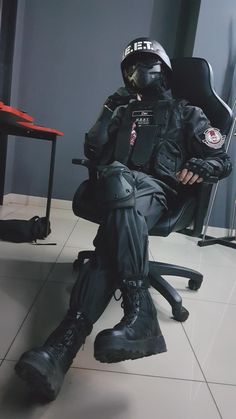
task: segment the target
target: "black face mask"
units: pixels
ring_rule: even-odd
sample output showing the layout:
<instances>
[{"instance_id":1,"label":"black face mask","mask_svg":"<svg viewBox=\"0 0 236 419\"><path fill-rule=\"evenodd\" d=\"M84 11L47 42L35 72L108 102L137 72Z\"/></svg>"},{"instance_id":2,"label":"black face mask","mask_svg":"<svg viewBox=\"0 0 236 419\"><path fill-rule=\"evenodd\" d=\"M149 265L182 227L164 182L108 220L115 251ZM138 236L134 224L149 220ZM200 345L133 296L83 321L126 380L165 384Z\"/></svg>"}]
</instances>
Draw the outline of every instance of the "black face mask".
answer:
<instances>
[{"instance_id":1,"label":"black face mask","mask_svg":"<svg viewBox=\"0 0 236 419\"><path fill-rule=\"evenodd\" d=\"M132 87L137 93L144 94L148 94L154 93L160 95L164 92L167 88L166 80L162 70L162 62L154 57L142 57L142 61L137 59L135 62L132 62L126 67L125 72L126 77Z\"/></svg>"}]
</instances>

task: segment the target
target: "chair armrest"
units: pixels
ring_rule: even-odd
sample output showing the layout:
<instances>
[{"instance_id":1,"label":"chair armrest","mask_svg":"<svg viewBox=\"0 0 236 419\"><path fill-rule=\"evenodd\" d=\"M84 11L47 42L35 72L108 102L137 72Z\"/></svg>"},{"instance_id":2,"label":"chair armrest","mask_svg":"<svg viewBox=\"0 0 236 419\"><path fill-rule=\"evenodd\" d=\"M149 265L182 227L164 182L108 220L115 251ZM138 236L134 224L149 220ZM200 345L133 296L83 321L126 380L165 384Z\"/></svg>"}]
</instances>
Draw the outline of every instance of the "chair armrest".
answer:
<instances>
[{"instance_id":1,"label":"chair armrest","mask_svg":"<svg viewBox=\"0 0 236 419\"><path fill-rule=\"evenodd\" d=\"M219 179L219 178L215 176L211 176L206 180L202 182L205 184L210 184L217 183Z\"/></svg>"},{"instance_id":2,"label":"chair armrest","mask_svg":"<svg viewBox=\"0 0 236 419\"><path fill-rule=\"evenodd\" d=\"M195 237L200 237L204 224L205 219L210 201L213 184L217 183L219 179L215 176L211 176L208 180L201 183L195 186L196 188L196 206L194 215L193 224L190 228L186 228L180 231L183 235L184 234Z\"/></svg>"},{"instance_id":3,"label":"chair armrest","mask_svg":"<svg viewBox=\"0 0 236 419\"><path fill-rule=\"evenodd\" d=\"M83 159L73 158L72 160L72 164L85 166L85 167L89 168L93 166L95 166L95 165L92 161L87 159Z\"/></svg>"},{"instance_id":4,"label":"chair armrest","mask_svg":"<svg viewBox=\"0 0 236 419\"><path fill-rule=\"evenodd\" d=\"M81 165L88 168L89 174L89 180L93 181L96 180L97 180L97 164L92 161L87 159L83 159L73 158L72 160L72 164L79 165Z\"/></svg>"},{"instance_id":5,"label":"chair armrest","mask_svg":"<svg viewBox=\"0 0 236 419\"><path fill-rule=\"evenodd\" d=\"M211 195L211 191L213 184L218 182L218 177L212 176L207 179L209 180L203 182L197 186L197 204L195 212L193 229L185 229L180 232L190 235L198 238L201 234ZM74 158L71 162L76 165L81 165L88 168L89 174L89 181L97 180L97 164L91 160Z\"/></svg>"}]
</instances>

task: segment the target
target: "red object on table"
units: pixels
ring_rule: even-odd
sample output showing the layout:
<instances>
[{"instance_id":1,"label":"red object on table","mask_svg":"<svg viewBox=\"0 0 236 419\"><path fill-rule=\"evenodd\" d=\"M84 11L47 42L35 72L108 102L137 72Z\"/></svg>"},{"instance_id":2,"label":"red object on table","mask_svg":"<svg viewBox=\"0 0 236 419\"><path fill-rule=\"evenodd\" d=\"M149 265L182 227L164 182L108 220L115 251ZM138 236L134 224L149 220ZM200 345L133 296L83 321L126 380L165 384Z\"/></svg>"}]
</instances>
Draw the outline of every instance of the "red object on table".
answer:
<instances>
[{"instance_id":1,"label":"red object on table","mask_svg":"<svg viewBox=\"0 0 236 419\"><path fill-rule=\"evenodd\" d=\"M33 124L34 118L24 112L10 106L6 105L0 101L0 131L8 135L40 139L51 141L52 146L51 151L50 168L48 186L47 203L46 212L47 226L47 230L49 230L49 221L51 202L54 170L55 158L56 144L57 136L63 136L64 134L60 131L54 129L36 125ZM1 196L1 202L3 196Z\"/></svg>"},{"instance_id":2,"label":"red object on table","mask_svg":"<svg viewBox=\"0 0 236 419\"><path fill-rule=\"evenodd\" d=\"M42 126L33 124L29 122L19 122L18 124L30 130L31 131L41 131L46 133L47 132L51 134L54 134L60 136L64 136L64 133L55 129L49 128Z\"/></svg>"},{"instance_id":3,"label":"red object on table","mask_svg":"<svg viewBox=\"0 0 236 419\"><path fill-rule=\"evenodd\" d=\"M6 105L5 106L3 102L0 102L0 122L6 124L16 124L20 121L27 122L33 122L34 118L29 115L28 114L17 109Z\"/></svg>"}]
</instances>

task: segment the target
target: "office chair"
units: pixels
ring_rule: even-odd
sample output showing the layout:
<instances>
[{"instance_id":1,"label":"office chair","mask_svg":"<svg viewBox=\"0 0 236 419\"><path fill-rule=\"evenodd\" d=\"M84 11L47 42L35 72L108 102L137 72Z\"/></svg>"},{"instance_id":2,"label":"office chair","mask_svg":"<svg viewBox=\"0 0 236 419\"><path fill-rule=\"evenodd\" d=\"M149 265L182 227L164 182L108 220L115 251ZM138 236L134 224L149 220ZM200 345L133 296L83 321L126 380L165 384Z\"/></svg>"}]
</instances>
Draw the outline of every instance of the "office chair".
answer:
<instances>
[{"instance_id":1,"label":"office chair","mask_svg":"<svg viewBox=\"0 0 236 419\"><path fill-rule=\"evenodd\" d=\"M191 105L200 106L210 121L212 126L220 129L223 135L227 135L233 119L231 110L215 92L213 88L213 75L212 70L209 64L205 59L197 58L184 58L177 58L172 60L173 75L171 85L173 96L180 99L186 99ZM158 222L149 233L150 236L167 236L172 232L178 232L196 237L200 236L202 229L210 198L211 191L213 184L218 179L212 178L210 182L193 185L191 187L185 186L183 192L180 196L174 208L171 208ZM188 317L189 313L182 305L182 299L179 293L162 277L167 275L189 278L188 287L192 290L198 290L202 284L203 276L200 272L184 267L156 261L149 261L149 277L150 285L156 289L171 304L173 317L177 321L184 322ZM80 164L88 167L89 171L89 179L82 183L77 190L73 199L73 211L75 215L85 219L99 224L101 221L101 216L98 211L96 204L92 202L94 195L93 189L94 185L93 181L96 177L96 171L87 159L72 159L73 164ZM92 256L93 251L81 251L74 263L74 268L77 269L83 265L84 261ZM91 206L87 204L89 198L91 202Z\"/></svg>"}]
</instances>

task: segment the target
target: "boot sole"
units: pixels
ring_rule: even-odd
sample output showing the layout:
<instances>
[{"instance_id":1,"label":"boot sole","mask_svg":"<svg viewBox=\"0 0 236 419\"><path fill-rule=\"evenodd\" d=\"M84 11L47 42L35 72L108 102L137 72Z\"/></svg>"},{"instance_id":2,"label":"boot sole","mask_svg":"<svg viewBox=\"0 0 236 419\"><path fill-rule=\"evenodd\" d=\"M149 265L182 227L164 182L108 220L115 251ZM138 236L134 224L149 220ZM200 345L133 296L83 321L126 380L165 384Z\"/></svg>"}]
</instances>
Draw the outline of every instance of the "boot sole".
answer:
<instances>
[{"instance_id":1,"label":"boot sole","mask_svg":"<svg viewBox=\"0 0 236 419\"><path fill-rule=\"evenodd\" d=\"M22 379L23 379L30 388L33 394L38 398L48 401L53 401L56 397L59 392L64 379L64 375L57 371L50 360L47 361L45 358L36 353L32 353L23 355L18 362L15 367L16 374Z\"/></svg>"},{"instance_id":2,"label":"boot sole","mask_svg":"<svg viewBox=\"0 0 236 419\"><path fill-rule=\"evenodd\" d=\"M160 336L148 338L144 340L140 340L130 341L125 339L119 338L106 337L105 336L94 343L94 355L95 359L103 363L114 363L123 361L128 360L132 360L153 355L160 353L166 352L167 350L164 338L161 334Z\"/></svg>"}]
</instances>

